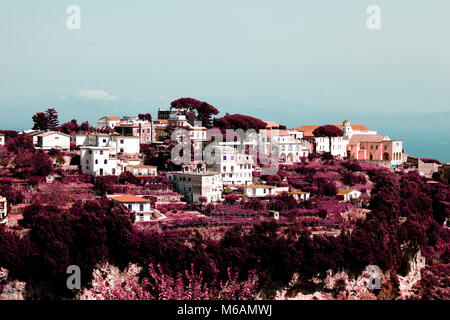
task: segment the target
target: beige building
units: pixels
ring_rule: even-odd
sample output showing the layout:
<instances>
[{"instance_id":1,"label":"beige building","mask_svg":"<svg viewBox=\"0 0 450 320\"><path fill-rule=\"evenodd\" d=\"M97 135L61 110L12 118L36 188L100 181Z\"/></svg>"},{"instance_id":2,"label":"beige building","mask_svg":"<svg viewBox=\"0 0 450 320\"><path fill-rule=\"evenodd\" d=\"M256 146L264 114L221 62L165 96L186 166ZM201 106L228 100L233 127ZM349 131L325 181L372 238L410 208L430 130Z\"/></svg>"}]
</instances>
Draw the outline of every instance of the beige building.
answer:
<instances>
[{"instance_id":1,"label":"beige building","mask_svg":"<svg viewBox=\"0 0 450 320\"><path fill-rule=\"evenodd\" d=\"M192 202L199 202L199 197L205 197L207 202L216 202L221 201L223 187L221 174L217 172L209 172L198 169L193 171L188 171L188 170L177 172L171 172L167 173L167 178L171 180L174 183L176 191L184 195Z\"/></svg>"}]
</instances>

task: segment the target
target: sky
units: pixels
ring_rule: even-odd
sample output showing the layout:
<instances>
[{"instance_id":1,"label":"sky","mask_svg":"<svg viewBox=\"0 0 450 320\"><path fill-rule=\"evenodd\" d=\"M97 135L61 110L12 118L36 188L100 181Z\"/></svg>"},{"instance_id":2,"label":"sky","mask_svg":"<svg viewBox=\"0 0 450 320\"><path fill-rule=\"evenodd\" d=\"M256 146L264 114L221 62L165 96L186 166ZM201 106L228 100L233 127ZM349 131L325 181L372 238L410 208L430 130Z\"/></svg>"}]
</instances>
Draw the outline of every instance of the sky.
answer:
<instances>
[{"instance_id":1,"label":"sky","mask_svg":"<svg viewBox=\"0 0 450 320\"><path fill-rule=\"evenodd\" d=\"M187 96L214 102L221 112L239 112L267 119L279 119L292 127L325 121L342 122L345 115L351 121L368 122L379 131L384 130L397 135L396 129L405 125L402 115L422 119L427 140L438 139L442 152L438 154L450 162L448 150L450 114L450 0L345 0L284 1L248 0L168 0L162 1L140 0L39 0L2 0L0 6L0 108L5 114L0 120L0 128L24 129L31 125L31 115L50 103L56 107L62 119L76 117L93 122L100 112L114 112L121 115L147 110L155 114L158 106L166 107L174 99ZM366 25L368 5L377 5L381 10L381 30L369 30ZM69 30L66 25L69 15L66 11L71 4L80 7L81 26L80 30ZM435 118L447 120L447 126L434 133ZM377 124L371 120L382 115L389 120L389 127L382 118ZM422 152L418 144L415 150Z\"/></svg>"}]
</instances>

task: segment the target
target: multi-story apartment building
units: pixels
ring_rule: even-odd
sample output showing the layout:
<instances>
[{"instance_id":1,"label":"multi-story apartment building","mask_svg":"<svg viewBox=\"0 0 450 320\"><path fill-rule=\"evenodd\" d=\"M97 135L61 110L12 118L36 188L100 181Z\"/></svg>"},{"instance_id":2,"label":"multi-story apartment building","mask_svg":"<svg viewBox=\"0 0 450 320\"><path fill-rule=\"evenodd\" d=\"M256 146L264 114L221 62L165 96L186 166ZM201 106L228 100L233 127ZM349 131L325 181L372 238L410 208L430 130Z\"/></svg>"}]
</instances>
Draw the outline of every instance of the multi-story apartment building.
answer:
<instances>
[{"instance_id":1,"label":"multi-story apartment building","mask_svg":"<svg viewBox=\"0 0 450 320\"><path fill-rule=\"evenodd\" d=\"M199 202L199 198L202 197L206 198L206 202L216 202L222 200L222 191L223 187L221 174L217 172L209 172L203 169L196 169L191 171L184 168L184 171L176 172L167 172L167 178L171 180L174 184L177 192L183 194L192 202Z\"/></svg>"},{"instance_id":2,"label":"multi-story apartment building","mask_svg":"<svg viewBox=\"0 0 450 320\"><path fill-rule=\"evenodd\" d=\"M298 135L291 134L289 130L265 129L260 131L260 143L265 144L264 151L268 155L270 150L274 148L271 148L271 144L276 144L278 147L278 155L279 161L285 163L289 163L300 162L302 157L307 157L309 153L309 149L302 141L298 139Z\"/></svg>"},{"instance_id":3,"label":"multi-story apartment building","mask_svg":"<svg viewBox=\"0 0 450 320\"><path fill-rule=\"evenodd\" d=\"M121 121L116 124L115 128L116 132L124 136L130 136L139 137L140 144L146 144L154 142L156 138L155 128L152 122L145 120L141 120L137 117L131 117L125 116Z\"/></svg>"},{"instance_id":4,"label":"multi-story apartment building","mask_svg":"<svg viewBox=\"0 0 450 320\"><path fill-rule=\"evenodd\" d=\"M111 148L110 153L114 155L117 154L138 154L140 151L140 138L135 136L124 136L117 133L109 134L96 134L93 133L89 134L76 134L72 136L72 140L76 145L81 146L103 147L107 147Z\"/></svg>"},{"instance_id":5,"label":"multi-story apartment building","mask_svg":"<svg viewBox=\"0 0 450 320\"><path fill-rule=\"evenodd\" d=\"M122 168L121 163L117 156L111 154L111 147L97 147L89 146L87 147L81 147L80 164L83 173L89 174L95 177L99 176L110 175L118 175L122 172Z\"/></svg>"},{"instance_id":6,"label":"multi-story apartment building","mask_svg":"<svg viewBox=\"0 0 450 320\"><path fill-rule=\"evenodd\" d=\"M252 182L253 160L251 156L243 153L232 147L228 146L215 146L213 155L215 160L213 164L208 165L208 170L219 172L222 178L222 183L225 185L244 184L251 184Z\"/></svg>"}]
</instances>

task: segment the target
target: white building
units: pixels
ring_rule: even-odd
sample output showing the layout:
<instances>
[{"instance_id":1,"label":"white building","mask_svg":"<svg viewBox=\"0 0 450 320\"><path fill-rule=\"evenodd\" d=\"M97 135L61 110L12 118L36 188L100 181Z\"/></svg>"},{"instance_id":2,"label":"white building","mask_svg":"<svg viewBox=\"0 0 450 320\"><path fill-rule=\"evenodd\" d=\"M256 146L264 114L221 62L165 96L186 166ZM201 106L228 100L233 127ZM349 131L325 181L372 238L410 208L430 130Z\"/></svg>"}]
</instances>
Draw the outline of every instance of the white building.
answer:
<instances>
[{"instance_id":1,"label":"white building","mask_svg":"<svg viewBox=\"0 0 450 320\"><path fill-rule=\"evenodd\" d=\"M120 195L111 195L107 196L115 202L119 203L127 208L132 212L135 213L135 222L145 222L157 220L157 217L162 217L162 214L155 209L151 207L151 200L147 199L143 197L129 194L122 194Z\"/></svg>"},{"instance_id":2,"label":"white building","mask_svg":"<svg viewBox=\"0 0 450 320\"><path fill-rule=\"evenodd\" d=\"M120 175L122 171L121 163L119 159L110 153L111 149L108 147L90 147L81 147L80 165L82 170L83 174L87 173L95 177L99 176L110 175Z\"/></svg>"},{"instance_id":3,"label":"white building","mask_svg":"<svg viewBox=\"0 0 450 320\"><path fill-rule=\"evenodd\" d=\"M333 156L344 157L348 154L346 148L349 141L343 137L332 137L331 140L331 151L330 148L330 138L326 137L315 137L316 152L321 153L330 152Z\"/></svg>"},{"instance_id":4,"label":"white building","mask_svg":"<svg viewBox=\"0 0 450 320\"><path fill-rule=\"evenodd\" d=\"M260 130L260 142L266 140L264 151L267 155L269 151L271 143L276 143L278 146L278 154L280 162L291 164L291 163L300 162L302 157L308 157L309 151L306 145L302 143L303 142L297 138L303 134L294 134L287 130L282 130L272 129L270 130Z\"/></svg>"},{"instance_id":5,"label":"white building","mask_svg":"<svg viewBox=\"0 0 450 320\"><path fill-rule=\"evenodd\" d=\"M109 127L113 129L121 120L121 118L116 116L107 116L100 118L97 122L97 127L100 128Z\"/></svg>"},{"instance_id":6,"label":"white building","mask_svg":"<svg viewBox=\"0 0 450 320\"><path fill-rule=\"evenodd\" d=\"M131 172L133 175L138 176L157 176L157 167L155 166L142 165L138 164L140 165L128 165L125 167L125 171Z\"/></svg>"},{"instance_id":7,"label":"white building","mask_svg":"<svg viewBox=\"0 0 450 320\"><path fill-rule=\"evenodd\" d=\"M355 189L338 189L338 191L337 195L343 197L343 200L346 201L354 200L359 199L362 193L359 191Z\"/></svg>"},{"instance_id":8,"label":"white building","mask_svg":"<svg viewBox=\"0 0 450 320\"><path fill-rule=\"evenodd\" d=\"M71 136L57 131L47 131L49 132L44 132L33 136L33 139L36 149L41 149L45 150L56 149L63 150L67 151L70 150L70 146Z\"/></svg>"},{"instance_id":9,"label":"white building","mask_svg":"<svg viewBox=\"0 0 450 320\"><path fill-rule=\"evenodd\" d=\"M221 174L217 172L207 172L204 170L198 170L193 172L184 171L178 172L171 172L167 173L167 178L171 180L174 184L177 192L184 194L191 202L199 202L199 197L205 197L208 203L220 201L222 198L222 191L223 187Z\"/></svg>"},{"instance_id":10,"label":"white building","mask_svg":"<svg viewBox=\"0 0 450 320\"><path fill-rule=\"evenodd\" d=\"M0 134L0 145L5 145L5 134L1 133Z\"/></svg>"},{"instance_id":11,"label":"white building","mask_svg":"<svg viewBox=\"0 0 450 320\"><path fill-rule=\"evenodd\" d=\"M103 147L107 147L111 148L110 153L114 155L117 154L138 154L140 151L140 138L136 136L124 136L117 133L109 134L101 134L92 133L88 134L76 134L72 136L72 140L76 145L81 146Z\"/></svg>"},{"instance_id":12,"label":"white building","mask_svg":"<svg viewBox=\"0 0 450 320\"><path fill-rule=\"evenodd\" d=\"M8 221L7 217L8 213L7 206L7 200L5 197L1 196L0 197L0 224L7 223Z\"/></svg>"},{"instance_id":13,"label":"white building","mask_svg":"<svg viewBox=\"0 0 450 320\"><path fill-rule=\"evenodd\" d=\"M208 166L208 170L221 173L222 181L223 185L238 184L251 184L252 182L253 161L252 157L241 152L230 146L216 146L214 149L214 157L215 159L214 164Z\"/></svg>"},{"instance_id":14,"label":"white building","mask_svg":"<svg viewBox=\"0 0 450 320\"><path fill-rule=\"evenodd\" d=\"M243 194L248 197L264 197L273 195L277 195L277 188L276 186L264 185L235 185L234 187L242 189Z\"/></svg>"}]
</instances>

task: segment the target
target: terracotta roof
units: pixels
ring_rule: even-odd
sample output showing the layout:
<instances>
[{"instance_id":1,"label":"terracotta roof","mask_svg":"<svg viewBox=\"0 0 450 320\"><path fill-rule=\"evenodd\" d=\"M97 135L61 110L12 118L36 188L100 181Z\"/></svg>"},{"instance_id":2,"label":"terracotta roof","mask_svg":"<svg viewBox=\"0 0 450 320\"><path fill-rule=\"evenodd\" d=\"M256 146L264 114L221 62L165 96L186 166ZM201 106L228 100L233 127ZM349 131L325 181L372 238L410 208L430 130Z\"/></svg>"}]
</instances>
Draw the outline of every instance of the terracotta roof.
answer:
<instances>
[{"instance_id":1,"label":"terracotta roof","mask_svg":"<svg viewBox=\"0 0 450 320\"><path fill-rule=\"evenodd\" d=\"M381 135L363 134L356 134L352 136L349 142L350 145L355 145L360 142L371 142L375 143L385 141L387 140L387 135Z\"/></svg>"},{"instance_id":2,"label":"terracotta roof","mask_svg":"<svg viewBox=\"0 0 450 320\"><path fill-rule=\"evenodd\" d=\"M142 197L137 196L129 194L125 194L121 195L115 196L110 196L110 198L116 201L124 203L143 202L151 202L151 201Z\"/></svg>"},{"instance_id":3,"label":"terracotta roof","mask_svg":"<svg viewBox=\"0 0 450 320\"><path fill-rule=\"evenodd\" d=\"M106 116L105 118L109 120L121 120L121 118L117 116Z\"/></svg>"},{"instance_id":4,"label":"terracotta roof","mask_svg":"<svg viewBox=\"0 0 450 320\"><path fill-rule=\"evenodd\" d=\"M338 191L337 195L345 195L350 193L356 190L354 189L338 189Z\"/></svg>"},{"instance_id":5,"label":"terracotta roof","mask_svg":"<svg viewBox=\"0 0 450 320\"><path fill-rule=\"evenodd\" d=\"M272 121L264 121L266 124L266 128L271 128L275 127L278 128L279 126L278 124Z\"/></svg>"},{"instance_id":6,"label":"terracotta roof","mask_svg":"<svg viewBox=\"0 0 450 320\"><path fill-rule=\"evenodd\" d=\"M289 132L286 130L280 130L274 129L276 130L260 130L263 131L261 132L266 134L268 138L276 137L281 136L290 136Z\"/></svg>"},{"instance_id":7,"label":"terracotta roof","mask_svg":"<svg viewBox=\"0 0 450 320\"><path fill-rule=\"evenodd\" d=\"M312 132L317 128L320 126L312 125L302 125L295 130L304 132L304 136L306 137L310 137L314 136ZM355 131L371 131L367 127L361 124L350 124L351 128ZM338 124L332 124L335 126L341 129L342 127L342 125Z\"/></svg>"}]
</instances>

